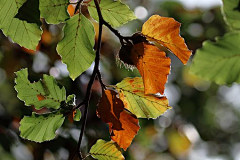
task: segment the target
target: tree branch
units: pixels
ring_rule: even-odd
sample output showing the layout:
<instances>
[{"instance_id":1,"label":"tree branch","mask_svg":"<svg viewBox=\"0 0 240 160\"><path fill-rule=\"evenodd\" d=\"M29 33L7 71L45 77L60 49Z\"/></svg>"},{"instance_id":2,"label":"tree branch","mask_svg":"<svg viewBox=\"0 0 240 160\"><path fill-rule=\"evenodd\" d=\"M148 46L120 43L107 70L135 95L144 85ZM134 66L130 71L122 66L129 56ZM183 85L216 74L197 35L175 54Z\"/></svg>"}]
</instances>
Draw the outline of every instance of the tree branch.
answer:
<instances>
[{"instance_id":1,"label":"tree branch","mask_svg":"<svg viewBox=\"0 0 240 160\"><path fill-rule=\"evenodd\" d=\"M84 103L85 107L83 118L83 122L79 138L77 150L78 154L78 158L81 160L83 159L81 152L81 148L80 150L82 140L86 125L88 111L90 96L91 96L91 92L92 86L94 82L95 78L97 74L100 74L99 68L100 58L100 52L101 44L102 32L103 20L100 8L97 0L94 0L95 5L97 9L99 18L99 33L97 47L95 61L94 69L92 75L88 84L87 89L86 95L83 102ZM77 107L79 107L83 104L80 103ZM101 85L103 84L102 82ZM101 83L101 80L100 81Z\"/></svg>"},{"instance_id":2,"label":"tree branch","mask_svg":"<svg viewBox=\"0 0 240 160\"><path fill-rule=\"evenodd\" d=\"M119 30L114 29L110 24L103 19L102 20L104 25L110 29L119 39L121 44L123 45L125 43L132 44L130 40L131 40L131 37L126 37L121 35L118 31Z\"/></svg>"}]
</instances>

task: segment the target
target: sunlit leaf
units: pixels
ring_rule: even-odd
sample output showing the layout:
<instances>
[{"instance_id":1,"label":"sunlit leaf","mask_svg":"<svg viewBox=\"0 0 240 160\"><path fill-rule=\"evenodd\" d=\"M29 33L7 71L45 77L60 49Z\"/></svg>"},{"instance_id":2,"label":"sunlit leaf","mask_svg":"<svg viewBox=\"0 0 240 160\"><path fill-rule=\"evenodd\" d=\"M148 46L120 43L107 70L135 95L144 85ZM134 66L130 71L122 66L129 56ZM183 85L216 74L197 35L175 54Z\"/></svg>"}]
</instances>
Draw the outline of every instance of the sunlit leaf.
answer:
<instances>
[{"instance_id":1,"label":"sunlit leaf","mask_svg":"<svg viewBox=\"0 0 240 160\"><path fill-rule=\"evenodd\" d=\"M18 18L14 18L20 8L26 0L0 0L0 29L2 29L4 34L9 37L15 42L19 44L19 45L32 50L35 50L41 37L42 31L38 25L39 24L33 23L28 23L25 21L19 20Z\"/></svg>"},{"instance_id":2,"label":"sunlit leaf","mask_svg":"<svg viewBox=\"0 0 240 160\"><path fill-rule=\"evenodd\" d=\"M111 135L112 140L113 140L118 143L119 146L125 150L129 147L133 139L137 133L140 128L138 124L138 120L136 116L125 110L124 109L124 105L121 99L118 98L116 92L112 90L105 90L100 100L97 110L97 114L104 122L109 124L109 128Z\"/></svg>"},{"instance_id":3,"label":"sunlit leaf","mask_svg":"<svg viewBox=\"0 0 240 160\"><path fill-rule=\"evenodd\" d=\"M33 112L31 116L24 116L24 117L20 122L20 127L19 129L21 133L20 136L23 138L37 142L49 141L50 140L54 139L56 135L55 133L58 128L60 128L64 121L65 117L61 114L59 112L55 113L49 113L40 115Z\"/></svg>"},{"instance_id":4,"label":"sunlit leaf","mask_svg":"<svg viewBox=\"0 0 240 160\"><path fill-rule=\"evenodd\" d=\"M68 4L68 9L67 9L69 14L71 17L75 15L74 14L75 9L71 3L69 6Z\"/></svg>"},{"instance_id":5,"label":"sunlit leaf","mask_svg":"<svg viewBox=\"0 0 240 160\"><path fill-rule=\"evenodd\" d=\"M136 19L136 17L134 14L127 5L123 4L121 1L117 0L118 1L112 0L104 0L100 2L100 7L104 20L114 27L118 27L128 22L129 21ZM88 5L88 7L91 17L98 21L98 14L93 0Z\"/></svg>"},{"instance_id":6,"label":"sunlit leaf","mask_svg":"<svg viewBox=\"0 0 240 160\"><path fill-rule=\"evenodd\" d=\"M39 8L41 12L41 17L45 18L48 23L57 24L61 22L65 22L70 17L67 10L69 2L69 0L40 0L40 6Z\"/></svg>"},{"instance_id":7,"label":"sunlit leaf","mask_svg":"<svg viewBox=\"0 0 240 160\"><path fill-rule=\"evenodd\" d=\"M81 111L78 109L77 109L75 114L74 115L74 119L73 117L74 121L80 121L81 117Z\"/></svg>"},{"instance_id":8,"label":"sunlit leaf","mask_svg":"<svg viewBox=\"0 0 240 160\"><path fill-rule=\"evenodd\" d=\"M34 105L36 109L40 109L44 107L58 109L60 106L62 101L65 101L66 97L66 92L64 87L58 85L56 81L52 76L44 75L42 80L32 83L28 80L28 73L27 69L23 69L17 72L16 73L17 77L15 80L16 83L15 88L18 93L18 95L17 95L20 100L24 101L26 106Z\"/></svg>"},{"instance_id":9,"label":"sunlit leaf","mask_svg":"<svg viewBox=\"0 0 240 160\"><path fill-rule=\"evenodd\" d=\"M126 78L122 81L120 83L116 84L116 89L118 90L119 94L119 98L123 101L125 109L126 108L127 109L139 118L156 118L163 114L164 113L169 109L172 107L168 106L168 101L166 97L157 97L153 95L145 95L144 92L144 88L142 78L138 77L134 77L136 78Z\"/></svg>"},{"instance_id":10,"label":"sunlit leaf","mask_svg":"<svg viewBox=\"0 0 240 160\"><path fill-rule=\"evenodd\" d=\"M158 15L153 15L145 22L142 28L142 34L146 36L149 40L158 42L159 43L170 50L172 52L181 60L183 64L186 64L188 60L191 55L191 52L187 47L184 41L184 40L180 35L180 28L181 24L173 19L174 18L162 17Z\"/></svg>"},{"instance_id":11,"label":"sunlit leaf","mask_svg":"<svg viewBox=\"0 0 240 160\"><path fill-rule=\"evenodd\" d=\"M57 48L58 53L62 56L62 60L66 65L67 63L68 70L70 73L70 77L74 80L86 70L90 67L95 57L93 48L94 46L94 40L95 34L94 29L92 24L85 16L81 14L77 14L69 19L66 24L64 28L64 38L58 43Z\"/></svg>"},{"instance_id":12,"label":"sunlit leaf","mask_svg":"<svg viewBox=\"0 0 240 160\"><path fill-rule=\"evenodd\" d=\"M228 25L233 29L240 29L240 1L238 0L223 0L222 3L223 1L222 9L224 18Z\"/></svg>"},{"instance_id":13,"label":"sunlit leaf","mask_svg":"<svg viewBox=\"0 0 240 160\"><path fill-rule=\"evenodd\" d=\"M240 39L240 32L233 32L225 34L223 37L216 39L216 42L209 41L209 40L204 42L202 48L198 50L197 51L195 57L194 55L193 63L190 69L190 72L206 80L213 81L221 85L225 84L230 85L234 82L240 83L240 47L239 43Z\"/></svg>"},{"instance_id":14,"label":"sunlit leaf","mask_svg":"<svg viewBox=\"0 0 240 160\"><path fill-rule=\"evenodd\" d=\"M73 94L68 96L66 101L67 105L75 106L76 97L77 96Z\"/></svg>"},{"instance_id":15,"label":"sunlit leaf","mask_svg":"<svg viewBox=\"0 0 240 160\"><path fill-rule=\"evenodd\" d=\"M111 141L107 142L103 140L100 139L91 147L90 152L89 154L94 158L98 159L99 160L123 160L124 158L119 147L115 142Z\"/></svg>"},{"instance_id":16,"label":"sunlit leaf","mask_svg":"<svg viewBox=\"0 0 240 160\"><path fill-rule=\"evenodd\" d=\"M131 58L135 66L136 66L140 73L143 78L144 88L145 94L155 94L159 92L162 94L164 93L165 84L167 81L167 77L170 71L170 65L171 61L170 58L166 57L166 53L163 51L159 50L156 46L146 43L139 43L133 46L131 53Z\"/></svg>"}]
</instances>

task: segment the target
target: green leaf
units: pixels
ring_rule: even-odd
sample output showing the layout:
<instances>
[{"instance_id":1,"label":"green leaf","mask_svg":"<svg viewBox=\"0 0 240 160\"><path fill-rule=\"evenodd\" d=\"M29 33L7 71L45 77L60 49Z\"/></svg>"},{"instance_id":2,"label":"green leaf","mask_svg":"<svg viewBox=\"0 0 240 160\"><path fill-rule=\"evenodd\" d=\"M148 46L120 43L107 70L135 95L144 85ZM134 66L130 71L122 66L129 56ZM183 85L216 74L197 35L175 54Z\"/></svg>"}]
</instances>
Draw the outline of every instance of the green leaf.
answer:
<instances>
[{"instance_id":1,"label":"green leaf","mask_svg":"<svg viewBox=\"0 0 240 160\"><path fill-rule=\"evenodd\" d=\"M74 117L74 121L80 121L81 117L81 111L78 109L77 109L75 114Z\"/></svg>"},{"instance_id":2,"label":"green leaf","mask_svg":"<svg viewBox=\"0 0 240 160\"><path fill-rule=\"evenodd\" d=\"M69 0L40 0L40 8L39 6L41 13L41 17L45 18L45 19L48 23L57 24L61 22L65 22L70 17L67 11L67 10L69 3L70 5Z\"/></svg>"},{"instance_id":3,"label":"green leaf","mask_svg":"<svg viewBox=\"0 0 240 160\"><path fill-rule=\"evenodd\" d=\"M57 48L58 53L62 56L62 60L66 65L67 63L68 70L70 73L70 77L74 80L86 70L90 67L95 57L93 47L94 47L94 43L95 33L94 28L92 24L85 16L81 14L77 14L69 19L66 24L64 28L64 38L58 43Z\"/></svg>"},{"instance_id":4,"label":"green leaf","mask_svg":"<svg viewBox=\"0 0 240 160\"><path fill-rule=\"evenodd\" d=\"M136 17L134 14L127 5L123 4L121 1L117 0L118 1L112 0L101 0L100 5L100 7L104 20L114 27L118 27L128 22L129 21L136 19ZM89 3L88 9L91 16L93 18L98 21L98 16L96 8L93 0Z\"/></svg>"},{"instance_id":5,"label":"green leaf","mask_svg":"<svg viewBox=\"0 0 240 160\"><path fill-rule=\"evenodd\" d=\"M239 46L240 38L240 32L232 32L225 34L222 38L218 38L217 37L216 42L206 41L203 43L203 47L197 51L194 57L192 67L191 65L190 71L191 73L196 75L206 80L213 81L220 85L221 85L225 84L230 85L234 82L240 83L240 44Z\"/></svg>"},{"instance_id":6,"label":"green leaf","mask_svg":"<svg viewBox=\"0 0 240 160\"><path fill-rule=\"evenodd\" d=\"M96 143L96 144L93 145L90 150L90 155L94 158L100 160L123 160L124 158L121 152L119 147L115 142L111 141L107 142L103 140L99 139Z\"/></svg>"},{"instance_id":7,"label":"green leaf","mask_svg":"<svg viewBox=\"0 0 240 160\"><path fill-rule=\"evenodd\" d=\"M21 133L20 134L21 137L26 139L31 140L36 142L40 142L47 141L54 139L56 135L55 133L58 128L60 128L64 121L65 117L61 114L59 112L55 113L51 113L43 114L39 115L34 112L33 111L32 116L24 116L24 117L20 122L20 127L19 129Z\"/></svg>"},{"instance_id":8,"label":"green leaf","mask_svg":"<svg viewBox=\"0 0 240 160\"><path fill-rule=\"evenodd\" d=\"M23 69L17 72L16 73L17 77L15 80L15 84L16 82L15 88L18 93L18 95L17 95L20 100L24 101L26 106L34 105L36 109L40 109L44 107L58 109L60 106L62 101L65 101L66 97L66 92L64 87L58 85L56 81L52 76L45 75L44 74L42 82L41 80L37 82L31 83L28 79L28 73L27 69Z\"/></svg>"},{"instance_id":9,"label":"green leaf","mask_svg":"<svg viewBox=\"0 0 240 160\"><path fill-rule=\"evenodd\" d=\"M238 29L239 31L240 27L240 1L238 0L223 0L222 10L224 17L225 20L228 25L233 29Z\"/></svg>"},{"instance_id":10,"label":"green leaf","mask_svg":"<svg viewBox=\"0 0 240 160\"><path fill-rule=\"evenodd\" d=\"M26 2L22 5L18 11L17 15L14 17L17 18L23 21L27 21L29 23L35 23L39 26L41 26L40 15L39 4L39 0L27 0L27 2Z\"/></svg>"},{"instance_id":11,"label":"green leaf","mask_svg":"<svg viewBox=\"0 0 240 160\"><path fill-rule=\"evenodd\" d=\"M68 96L66 101L67 105L75 106L75 102L76 96L73 94Z\"/></svg>"},{"instance_id":12,"label":"green leaf","mask_svg":"<svg viewBox=\"0 0 240 160\"><path fill-rule=\"evenodd\" d=\"M124 102L124 105L126 109L127 109L139 118L156 118L163 114L164 113L169 109L172 107L168 106L168 101L166 97L159 97L152 95L145 95L144 92L144 88L143 81L141 77L136 77L134 78L126 78L115 86L119 94L120 99Z\"/></svg>"},{"instance_id":13,"label":"green leaf","mask_svg":"<svg viewBox=\"0 0 240 160\"><path fill-rule=\"evenodd\" d=\"M4 34L9 37L15 42L19 44L19 45L29 49L35 50L41 37L42 31L38 25L39 24L33 23L28 23L25 21L19 20L18 18L14 18L20 8L26 0L0 0L0 29L2 29Z\"/></svg>"}]
</instances>

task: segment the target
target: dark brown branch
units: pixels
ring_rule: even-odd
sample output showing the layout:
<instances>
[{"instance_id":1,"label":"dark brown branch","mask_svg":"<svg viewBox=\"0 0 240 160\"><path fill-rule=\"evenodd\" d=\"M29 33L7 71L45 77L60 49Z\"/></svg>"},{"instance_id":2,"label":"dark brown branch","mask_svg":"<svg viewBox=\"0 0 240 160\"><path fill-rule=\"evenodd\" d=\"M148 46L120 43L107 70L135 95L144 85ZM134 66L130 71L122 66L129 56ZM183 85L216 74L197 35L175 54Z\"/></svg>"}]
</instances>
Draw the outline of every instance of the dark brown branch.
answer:
<instances>
[{"instance_id":1,"label":"dark brown branch","mask_svg":"<svg viewBox=\"0 0 240 160\"><path fill-rule=\"evenodd\" d=\"M84 0L80 0L74 4L77 4L75 8L74 13L75 15L77 13L78 9L80 10L81 8L81 4L83 1ZM79 11L79 12L80 12L80 11Z\"/></svg>"},{"instance_id":2,"label":"dark brown branch","mask_svg":"<svg viewBox=\"0 0 240 160\"><path fill-rule=\"evenodd\" d=\"M97 74L99 82L100 83L102 88L105 89L106 89L106 85L103 83L101 74L99 70L98 70Z\"/></svg>"},{"instance_id":3,"label":"dark brown branch","mask_svg":"<svg viewBox=\"0 0 240 160\"><path fill-rule=\"evenodd\" d=\"M81 103L80 103L75 107L72 109L75 110L81 108L85 103L83 100Z\"/></svg>"},{"instance_id":4,"label":"dark brown branch","mask_svg":"<svg viewBox=\"0 0 240 160\"><path fill-rule=\"evenodd\" d=\"M110 24L103 19L101 20L103 20L103 24L111 30L119 39L121 44L123 45L125 43L132 44L130 40L131 40L131 37L126 37L121 35L118 31L119 30L114 29Z\"/></svg>"},{"instance_id":5,"label":"dark brown branch","mask_svg":"<svg viewBox=\"0 0 240 160\"><path fill-rule=\"evenodd\" d=\"M81 148L80 150L82 140L86 125L88 110L91 93L91 89L94 82L95 78L97 74L100 74L99 68L100 58L100 50L101 46L102 30L103 20L99 5L97 0L94 0L95 6L96 6L99 17L99 34L98 38L97 49L96 53L94 69L88 85L87 88L87 90L85 98L83 102L85 106L85 108L83 118L83 122L79 138L77 150L78 151L78 155L79 159L83 159L81 152ZM81 105L79 103L79 105L77 107Z\"/></svg>"}]
</instances>

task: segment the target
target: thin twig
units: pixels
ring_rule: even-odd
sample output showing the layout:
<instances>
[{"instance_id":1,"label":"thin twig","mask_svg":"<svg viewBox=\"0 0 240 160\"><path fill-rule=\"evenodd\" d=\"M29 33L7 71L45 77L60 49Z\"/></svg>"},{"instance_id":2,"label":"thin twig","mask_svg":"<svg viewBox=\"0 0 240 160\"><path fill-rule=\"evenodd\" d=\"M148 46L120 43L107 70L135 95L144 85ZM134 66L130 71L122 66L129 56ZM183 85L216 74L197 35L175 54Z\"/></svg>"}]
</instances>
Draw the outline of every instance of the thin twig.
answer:
<instances>
[{"instance_id":1,"label":"thin twig","mask_svg":"<svg viewBox=\"0 0 240 160\"><path fill-rule=\"evenodd\" d=\"M98 70L97 74L99 82L100 83L102 88L105 89L106 89L106 85L103 83L101 74L99 70Z\"/></svg>"},{"instance_id":2,"label":"thin twig","mask_svg":"<svg viewBox=\"0 0 240 160\"><path fill-rule=\"evenodd\" d=\"M78 8L80 13L81 8L81 4L83 1L84 0L79 0L79 1L75 3L77 4L74 11L74 15L75 13L76 15Z\"/></svg>"},{"instance_id":3,"label":"thin twig","mask_svg":"<svg viewBox=\"0 0 240 160\"><path fill-rule=\"evenodd\" d=\"M111 30L119 39L121 44L124 45L122 44L127 43L132 44L130 40L132 38L130 37L126 37L121 35L118 31L119 30L114 29L110 24L103 19L103 24Z\"/></svg>"},{"instance_id":4,"label":"thin twig","mask_svg":"<svg viewBox=\"0 0 240 160\"><path fill-rule=\"evenodd\" d=\"M75 110L81 108L85 103L83 100L82 102L78 104L78 105L73 108L73 110Z\"/></svg>"},{"instance_id":5,"label":"thin twig","mask_svg":"<svg viewBox=\"0 0 240 160\"><path fill-rule=\"evenodd\" d=\"M99 67L100 59L100 55L101 42L102 34L102 30L103 20L99 5L97 0L94 0L94 2L96 6L98 12L99 18L99 32L97 48L95 60L95 63L93 72L87 87L87 90L85 98L83 102L84 102L85 108L83 118L83 122L79 138L77 152L78 150L78 156L80 160L84 159L83 158L81 152L81 148L80 150L82 140L83 138L84 131L86 126L87 117L89 104L91 93L91 89L94 82L95 78L99 71L100 74Z\"/></svg>"}]
</instances>

